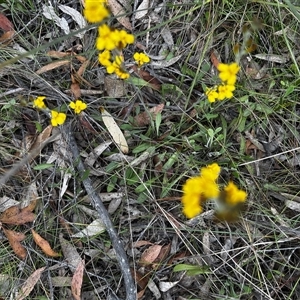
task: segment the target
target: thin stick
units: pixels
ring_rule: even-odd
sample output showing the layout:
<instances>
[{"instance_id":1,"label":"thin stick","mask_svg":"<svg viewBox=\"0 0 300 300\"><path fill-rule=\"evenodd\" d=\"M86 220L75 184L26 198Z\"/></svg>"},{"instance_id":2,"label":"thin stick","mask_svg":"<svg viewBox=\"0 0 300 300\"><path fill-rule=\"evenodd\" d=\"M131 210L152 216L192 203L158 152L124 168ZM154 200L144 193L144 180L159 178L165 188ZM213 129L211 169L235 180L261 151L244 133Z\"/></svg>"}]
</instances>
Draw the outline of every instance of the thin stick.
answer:
<instances>
[{"instance_id":1,"label":"thin stick","mask_svg":"<svg viewBox=\"0 0 300 300\"><path fill-rule=\"evenodd\" d=\"M122 274L123 274L126 292L126 300L136 300L136 287L131 274L128 260L123 245L114 228L114 226L102 201L98 194L96 194L89 177L82 179L83 184L88 195L91 198L91 202L95 210L98 212L99 216L103 222L109 235L114 249L115 249L116 255ZM86 169L81 160L77 144L70 128L70 123L67 130L67 124L62 131L64 138L67 142L71 151L78 171L80 175L86 174Z\"/></svg>"}]
</instances>

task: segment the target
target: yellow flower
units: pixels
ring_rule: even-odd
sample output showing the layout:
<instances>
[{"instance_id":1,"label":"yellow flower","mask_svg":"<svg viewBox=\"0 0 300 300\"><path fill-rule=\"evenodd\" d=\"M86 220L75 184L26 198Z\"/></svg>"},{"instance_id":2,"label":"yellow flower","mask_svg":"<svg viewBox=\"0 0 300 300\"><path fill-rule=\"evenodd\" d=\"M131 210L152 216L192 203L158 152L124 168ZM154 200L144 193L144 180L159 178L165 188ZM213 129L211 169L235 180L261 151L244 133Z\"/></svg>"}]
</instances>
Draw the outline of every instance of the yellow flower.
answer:
<instances>
[{"instance_id":1,"label":"yellow flower","mask_svg":"<svg viewBox=\"0 0 300 300\"><path fill-rule=\"evenodd\" d=\"M122 79L126 79L130 77L129 73L126 72L123 68L123 64L124 60L122 56L118 55L120 56L116 56L114 62L108 66L107 67L106 69L109 74L115 73L118 77Z\"/></svg>"},{"instance_id":2,"label":"yellow flower","mask_svg":"<svg viewBox=\"0 0 300 300\"><path fill-rule=\"evenodd\" d=\"M100 64L106 67L110 66L112 64L111 59L111 55L110 51L106 50L104 50L104 51L100 53L98 57Z\"/></svg>"},{"instance_id":3,"label":"yellow flower","mask_svg":"<svg viewBox=\"0 0 300 300\"><path fill-rule=\"evenodd\" d=\"M60 113L56 111L52 110L51 111L51 122L52 126L56 126L61 125L65 122L66 118L66 114L64 113Z\"/></svg>"},{"instance_id":4,"label":"yellow flower","mask_svg":"<svg viewBox=\"0 0 300 300\"><path fill-rule=\"evenodd\" d=\"M225 195L224 199L226 203L226 204L230 205L235 206L246 201L247 194L245 191L241 190L239 190L237 186L231 181L230 181L226 187L224 189L224 195Z\"/></svg>"},{"instance_id":5,"label":"yellow flower","mask_svg":"<svg viewBox=\"0 0 300 300\"><path fill-rule=\"evenodd\" d=\"M202 168L201 171L201 175L205 180L209 180L213 181L217 180L218 177L221 170L220 166L216 163L214 163L212 164Z\"/></svg>"},{"instance_id":6,"label":"yellow flower","mask_svg":"<svg viewBox=\"0 0 300 300\"><path fill-rule=\"evenodd\" d=\"M211 199L217 198L219 195L219 189L218 185L216 181L220 172L220 167L215 163L202 168L200 172L200 176L189 178L183 186L183 194L182 198L183 212L187 218L193 218L198 214L202 212L202 205L206 200Z\"/></svg>"},{"instance_id":7,"label":"yellow flower","mask_svg":"<svg viewBox=\"0 0 300 300\"><path fill-rule=\"evenodd\" d=\"M114 33L113 39L115 40L116 46L119 50L123 49L129 44L133 44L134 42L134 35L130 34L129 34L124 30L115 30L115 35Z\"/></svg>"},{"instance_id":8,"label":"yellow flower","mask_svg":"<svg viewBox=\"0 0 300 300\"><path fill-rule=\"evenodd\" d=\"M86 102L85 104L84 102L80 100L76 100L76 102L72 102L69 104L70 108L72 108L74 110L75 114L79 114L79 113L87 108Z\"/></svg>"},{"instance_id":9,"label":"yellow flower","mask_svg":"<svg viewBox=\"0 0 300 300\"><path fill-rule=\"evenodd\" d=\"M145 54L144 53L140 53L136 52L133 57L136 62L137 63L139 67L146 63L150 62L150 58Z\"/></svg>"},{"instance_id":10,"label":"yellow flower","mask_svg":"<svg viewBox=\"0 0 300 300\"><path fill-rule=\"evenodd\" d=\"M116 48L117 46L116 40L118 40L118 31L110 28L108 25L104 24L100 26L99 26L98 30L99 36L96 41L96 46L99 51L106 49L107 50L112 50Z\"/></svg>"},{"instance_id":11,"label":"yellow flower","mask_svg":"<svg viewBox=\"0 0 300 300\"><path fill-rule=\"evenodd\" d=\"M207 97L209 102L211 103L215 102L218 97L219 96L217 90L216 92L217 87L212 87L214 88L208 88L205 92L205 93Z\"/></svg>"},{"instance_id":12,"label":"yellow flower","mask_svg":"<svg viewBox=\"0 0 300 300\"><path fill-rule=\"evenodd\" d=\"M217 99L220 100L225 100L223 99L227 98L229 99L233 97L233 93L231 93L235 90L235 86L234 85L230 85L226 84L228 85L222 85L218 86L218 94Z\"/></svg>"},{"instance_id":13,"label":"yellow flower","mask_svg":"<svg viewBox=\"0 0 300 300\"><path fill-rule=\"evenodd\" d=\"M106 4L106 1L96 0L85 0L85 3L84 16L87 20L88 22L93 23L101 22L102 21L109 16L109 12L105 6L104 5L104 1Z\"/></svg>"},{"instance_id":14,"label":"yellow flower","mask_svg":"<svg viewBox=\"0 0 300 300\"><path fill-rule=\"evenodd\" d=\"M47 108L44 102L44 99L47 97L43 96L40 96L36 98L33 102L33 107L35 107L39 109L45 109Z\"/></svg>"},{"instance_id":15,"label":"yellow flower","mask_svg":"<svg viewBox=\"0 0 300 300\"><path fill-rule=\"evenodd\" d=\"M227 83L229 85L234 85L236 81L237 77L236 75L240 69L240 68L237 63L226 64L220 63L219 64L217 68L220 73L219 72L219 77L222 81Z\"/></svg>"}]
</instances>

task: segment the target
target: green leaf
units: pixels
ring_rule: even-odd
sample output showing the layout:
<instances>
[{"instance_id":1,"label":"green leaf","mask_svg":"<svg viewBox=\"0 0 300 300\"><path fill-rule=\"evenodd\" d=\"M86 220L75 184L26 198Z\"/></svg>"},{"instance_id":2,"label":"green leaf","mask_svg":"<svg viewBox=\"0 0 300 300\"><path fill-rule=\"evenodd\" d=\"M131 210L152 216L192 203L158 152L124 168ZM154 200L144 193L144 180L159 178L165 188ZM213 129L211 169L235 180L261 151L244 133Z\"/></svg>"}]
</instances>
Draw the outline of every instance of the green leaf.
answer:
<instances>
[{"instance_id":1,"label":"green leaf","mask_svg":"<svg viewBox=\"0 0 300 300\"><path fill-rule=\"evenodd\" d=\"M210 274L211 272L209 268L209 266L203 266L184 264L178 264L173 268L173 272L187 271L187 275L189 276L193 276L201 274Z\"/></svg>"},{"instance_id":2,"label":"green leaf","mask_svg":"<svg viewBox=\"0 0 300 300\"><path fill-rule=\"evenodd\" d=\"M34 170L41 170L48 169L54 166L54 164L50 164L44 163L45 164L40 164L33 167Z\"/></svg>"}]
</instances>

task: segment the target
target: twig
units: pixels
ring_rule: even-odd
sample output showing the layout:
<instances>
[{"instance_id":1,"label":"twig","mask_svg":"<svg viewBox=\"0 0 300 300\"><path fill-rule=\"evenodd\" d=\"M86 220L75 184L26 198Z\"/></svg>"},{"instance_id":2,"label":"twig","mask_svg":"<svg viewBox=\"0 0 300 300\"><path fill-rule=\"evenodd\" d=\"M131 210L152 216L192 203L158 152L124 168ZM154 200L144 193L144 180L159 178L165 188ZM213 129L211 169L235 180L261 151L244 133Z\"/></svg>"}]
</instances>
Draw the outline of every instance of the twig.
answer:
<instances>
[{"instance_id":1,"label":"twig","mask_svg":"<svg viewBox=\"0 0 300 300\"><path fill-rule=\"evenodd\" d=\"M91 181L89 177L82 179L83 184L87 193L91 199L92 204L94 208L98 213L106 228L107 232L108 232L114 249L115 249L116 255L122 274L123 274L126 292L126 300L136 300L136 288L131 274L127 257L122 243L115 230L112 222L104 205L103 204L101 199L92 186ZM71 124L69 124L64 126L64 128L62 131L64 138L68 144L71 152L72 152L73 158L76 163L76 167L78 171L81 175L85 174L86 169L82 162L76 142L71 129Z\"/></svg>"}]
</instances>

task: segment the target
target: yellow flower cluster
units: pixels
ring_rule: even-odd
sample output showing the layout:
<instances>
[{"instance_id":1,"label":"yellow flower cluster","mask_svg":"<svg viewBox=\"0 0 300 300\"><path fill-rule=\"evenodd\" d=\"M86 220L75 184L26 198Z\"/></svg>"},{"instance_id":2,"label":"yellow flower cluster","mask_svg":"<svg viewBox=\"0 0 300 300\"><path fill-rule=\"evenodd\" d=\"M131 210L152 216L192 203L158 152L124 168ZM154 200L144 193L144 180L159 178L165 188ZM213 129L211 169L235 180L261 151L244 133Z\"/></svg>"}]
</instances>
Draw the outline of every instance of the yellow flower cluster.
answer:
<instances>
[{"instance_id":1,"label":"yellow flower cluster","mask_svg":"<svg viewBox=\"0 0 300 300\"><path fill-rule=\"evenodd\" d=\"M85 0L85 2L84 17L91 23L96 23L101 22L106 18L109 16L109 12L105 6L106 2L106 0L103 1L99 0Z\"/></svg>"},{"instance_id":2,"label":"yellow flower cluster","mask_svg":"<svg viewBox=\"0 0 300 300\"><path fill-rule=\"evenodd\" d=\"M136 52L133 57L139 67L141 67L143 64L151 62L150 61L150 57L143 53L140 53Z\"/></svg>"},{"instance_id":3,"label":"yellow flower cluster","mask_svg":"<svg viewBox=\"0 0 300 300\"><path fill-rule=\"evenodd\" d=\"M49 110L44 102L45 96L38 96L33 102L33 107L39 109L43 109L49 112L51 117L50 121L52 126L56 126L64 124L64 123L66 119L66 114L61 112L57 112L56 110ZM87 107L86 103L85 103L80 100L76 100L75 102L71 102L69 106L74 110L75 114L79 114L82 111L87 108Z\"/></svg>"},{"instance_id":4,"label":"yellow flower cluster","mask_svg":"<svg viewBox=\"0 0 300 300\"><path fill-rule=\"evenodd\" d=\"M205 93L207 97L209 102L214 102L217 100L223 100L227 97L229 99L233 97L233 92L235 89L235 85L237 78L237 74L240 69L239 65L238 64L234 62L235 63L227 64L219 63L218 67L217 68L219 72L219 77L222 83L219 85L212 88L208 88Z\"/></svg>"},{"instance_id":5,"label":"yellow flower cluster","mask_svg":"<svg viewBox=\"0 0 300 300\"><path fill-rule=\"evenodd\" d=\"M235 208L242 203L245 203L247 195L245 191L239 190L235 184L230 181L223 191L220 191L217 181L221 169L218 164L214 163L202 168L199 176L193 177L187 180L183 187L183 194L182 199L183 211L184 215L188 218L192 218L201 213L203 209L203 205L206 201L210 199L223 204L217 206L219 210L217 215L221 215L223 209L229 210L229 212L236 212Z\"/></svg>"},{"instance_id":6,"label":"yellow flower cluster","mask_svg":"<svg viewBox=\"0 0 300 300\"><path fill-rule=\"evenodd\" d=\"M106 69L109 74L115 73L119 77L123 79L129 78L129 74L125 71L123 66L124 60L121 54L121 50L125 48L128 45L134 43L134 36L128 33L124 30L118 30L111 27L106 24L101 24L98 29L98 37L96 41L96 48L100 51L99 57L99 61ZM102 21L110 15L103 1L98 1L86 0L84 12L84 16L88 21L93 23Z\"/></svg>"}]
</instances>

